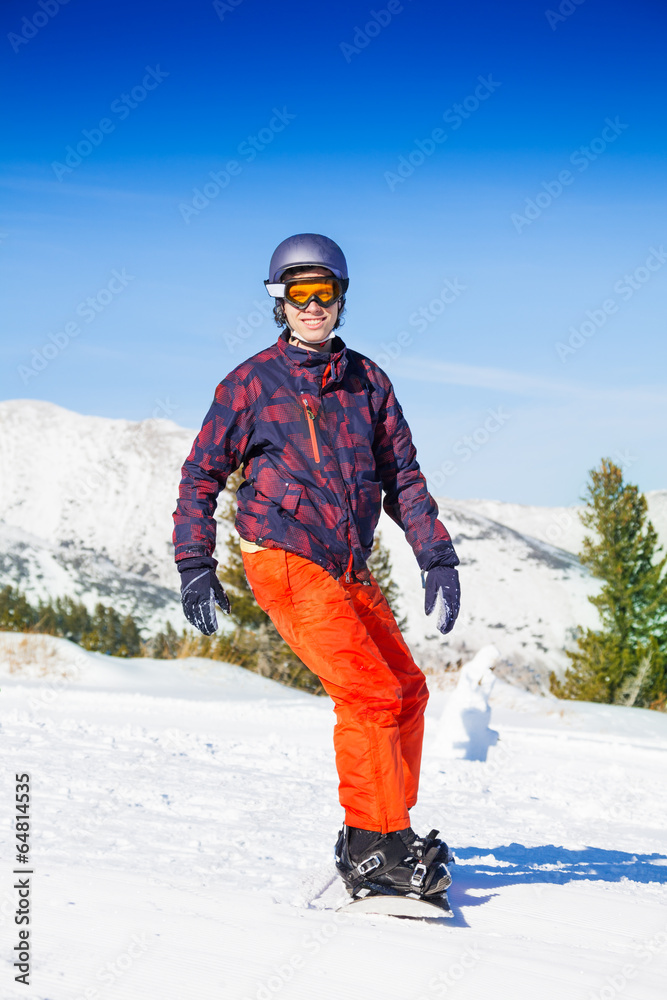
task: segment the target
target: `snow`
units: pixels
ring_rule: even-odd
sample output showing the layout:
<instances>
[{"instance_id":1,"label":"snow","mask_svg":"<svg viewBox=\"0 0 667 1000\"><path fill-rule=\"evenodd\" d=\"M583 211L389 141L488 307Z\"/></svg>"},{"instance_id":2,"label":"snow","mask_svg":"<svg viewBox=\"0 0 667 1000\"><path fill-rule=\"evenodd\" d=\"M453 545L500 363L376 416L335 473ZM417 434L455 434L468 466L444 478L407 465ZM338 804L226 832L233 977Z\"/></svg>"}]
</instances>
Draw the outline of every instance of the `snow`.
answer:
<instances>
[{"instance_id":1,"label":"snow","mask_svg":"<svg viewBox=\"0 0 667 1000\"><path fill-rule=\"evenodd\" d=\"M498 651L494 646L488 646L479 651L472 660L461 668L456 688L448 700L439 723L439 730L435 738L433 749L442 759L453 758L486 761L489 749L498 741L498 733L489 727L491 712L489 700L495 681L492 669L500 658Z\"/></svg>"},{"instance_id":2,"label":"snow","mask_svg":"<svg viewBox=\"0 0 667 1000\"><path fill-rule=\"evenodd\" d=\"M452 694L435 689L428 707L421 798L412 815L418 831L439 827L457 857L450 894L455 918L428 923L336 911L346 898L332 866L332 849L341 820L332 747L331 702L289 690L232 666L201 661L126 661L83 652L62 639L0 633L2 803L12 802L14 772L32 774L32 985L14 985L10 955L14 942L13 829L3 823L0 898L3 998L41 1000L133 1000L193 997L232 1000L378 998L385 1000L582 998L652 1000L663 996L667 972L667 800L667 716L646 710L563 702L526 693L498 679L487 697L499 743L489 746L486 760L447 759L437 750L443 713Z\"/></svg>"},{"instance_id":3,"label":"snow","mask_svg":"<svg viewBox=\"0 0 667 1000\"><path fill-rule=\"evenodd\" d=\"M588 532L581 522L579 514L584 509L582 505L575 504L569 507L538 507L491 500L474 499L452 502L461 505L467 512L480 514L501 524L572 553L580 553L584 537ZM649 517L655 528L663 546L667 545L667 489L646 492Z\"/></svg>"},{"instance_id":4,"label":"snow","mask_svg":"<svg viewBox=\"0 0 667 1000\"><path fill-rule=\"evenodd\" d=\"M6 581L20 585L30 599L67 596L83 601L91 610L98 601L115 606L119 611L134 613L151 632L169 621L179 630L182 626L182 614L177 596L178 578L173 562L171 511L175 508L181 467L195 435L168 420L152 418L138 422L81 415L43 400L13 400L0 403L0 568Z\"/></svg>"}]
</instances>

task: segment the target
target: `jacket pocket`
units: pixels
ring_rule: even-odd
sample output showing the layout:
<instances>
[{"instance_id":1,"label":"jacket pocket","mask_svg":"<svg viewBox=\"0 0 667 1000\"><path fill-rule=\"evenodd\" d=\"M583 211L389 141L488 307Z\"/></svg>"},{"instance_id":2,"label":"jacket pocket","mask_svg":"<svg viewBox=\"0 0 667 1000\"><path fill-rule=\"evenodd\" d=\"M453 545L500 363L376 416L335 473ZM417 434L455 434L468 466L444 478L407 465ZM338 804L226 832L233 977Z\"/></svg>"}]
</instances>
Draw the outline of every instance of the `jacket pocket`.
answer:
<instances>
[{"instance_id":1,"label":"jacket pocket","mask_svg":"<svg viewBox=\"0 0 667 1000\"><path fill-rule=\"evenodd\" d=\"M270 515L271 511L276 511L282 516L295 517L302 495L302 488L299 484L286 482L280 484L280 489L276 489L275 484L271 496L261 492L253 482L252 487L255 497L266 506L266 514Z\"/></svg>"},{"instance_id":2,"label":"jacket pocket","mask_svg":"<svg viewBox=\"0 0 667 1000\"><path fill-rule=\"evenodd\" d=\"M298 509L302 494L302 488L299 484L289 483L286 487L284 495L279 501L280 507L288 513L294 516Z\"/></svg>"}]
</instances>

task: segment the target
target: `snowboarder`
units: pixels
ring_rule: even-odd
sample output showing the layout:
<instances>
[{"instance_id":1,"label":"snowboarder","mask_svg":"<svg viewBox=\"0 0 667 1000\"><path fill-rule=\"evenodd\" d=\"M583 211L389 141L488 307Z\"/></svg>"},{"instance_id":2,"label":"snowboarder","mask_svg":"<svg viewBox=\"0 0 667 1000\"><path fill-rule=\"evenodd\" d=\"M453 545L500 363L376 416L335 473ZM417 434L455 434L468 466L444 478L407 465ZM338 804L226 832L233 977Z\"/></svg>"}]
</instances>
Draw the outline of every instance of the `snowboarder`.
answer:
<instances>
[{"instance_id":1,"label":"snowboarder","mask_svg":"<svg viewBox=\"0 0 667 1000\"><path fill-rule=\"evenodd\" d=\"M374 362L347 347L338 335L349 282L346 260L338 244L319 234L299 234L282 241L271 258L267 290L275 299L274 315L281 331L276 342L236 367L217 387L213 402L183 468L173 534L185 617L207 636L217 630L215 603L227 614L231 605L216 575L214 513L218 494L231 473L242 466L245 478L239 488L236 524L247 578L257 601L297 656L317 675L333 701L337 720L334 737L340 799L346 818L336 845L336 865L353 897L379 892L446 900L448 848L434 830L424 839L411 830L409 810L417 801L427 689L425 677L413 659L384 596L367 568L384 490L384 510L403 529L423 572L426 614L437 608L437 626L444 635L452 629L459 610L458 558L421 473L409 429L388 377Z\"/></svg>"}]
</instances>

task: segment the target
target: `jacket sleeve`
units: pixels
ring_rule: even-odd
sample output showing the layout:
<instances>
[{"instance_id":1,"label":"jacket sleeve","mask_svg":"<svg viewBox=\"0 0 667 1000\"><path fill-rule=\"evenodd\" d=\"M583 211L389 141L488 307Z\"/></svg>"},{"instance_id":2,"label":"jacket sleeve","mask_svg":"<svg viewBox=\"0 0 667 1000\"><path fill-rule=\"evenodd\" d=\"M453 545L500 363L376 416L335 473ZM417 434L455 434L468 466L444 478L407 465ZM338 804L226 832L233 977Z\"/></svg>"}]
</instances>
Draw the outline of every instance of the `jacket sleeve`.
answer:
<instances>
[{"instance_id":1,"label":"jacket sleeve","mask_svg":"<svg viewBox=\"0 0 667 1000\"><path fill-rule=\"evenodd\" d=\"M373 450L385 494L383 505L386 512L404 531L422 570L428 570L436 565L456 566L459 562L449 534L438 517L438 506L428 491L425 478L420 470L410 430L389 380L382 374L383 400L375 432Z\"/></svg>"},{"instance_id":2,"label":"jacket sleeve","mask_svg":"<svg viewBox=\"0 0 667 1000\"><path fill-rule=\"evenodd\" d=\"M213 402L183 466L177 505L173 515L174 523L173 539L176 562L194 556L212 556L216 540L216 523L214 517L219 492L223 489L229 475L242 464L250 442L253 424L251 403L245 387L229 376L218 385Z\"/></svg>"}]
</instances>

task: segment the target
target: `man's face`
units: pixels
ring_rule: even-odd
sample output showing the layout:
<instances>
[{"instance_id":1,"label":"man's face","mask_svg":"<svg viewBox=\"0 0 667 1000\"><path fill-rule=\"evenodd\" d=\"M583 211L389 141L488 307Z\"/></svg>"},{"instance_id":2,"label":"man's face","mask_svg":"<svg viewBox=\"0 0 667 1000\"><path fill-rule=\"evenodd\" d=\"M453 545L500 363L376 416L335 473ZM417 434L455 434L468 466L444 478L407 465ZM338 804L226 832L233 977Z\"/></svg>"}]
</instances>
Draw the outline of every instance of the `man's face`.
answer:
<instances>
[{"instance_id":1,"label":"man's face","mask_svg":"<svg viewBox=\"0 0 667 1000\"><path fill-rule=\"evenodd\" d=\"M284 299L283 307L289 326L303 340L310 343L316 343L324 341L333 328L339 313L340 301L328 307L321 306L316 300L312 300L306 309L300 309ZM314 267L294 275L299 278L312 277L332 276L327 268Z\"/></svg>"}]
</instances>

